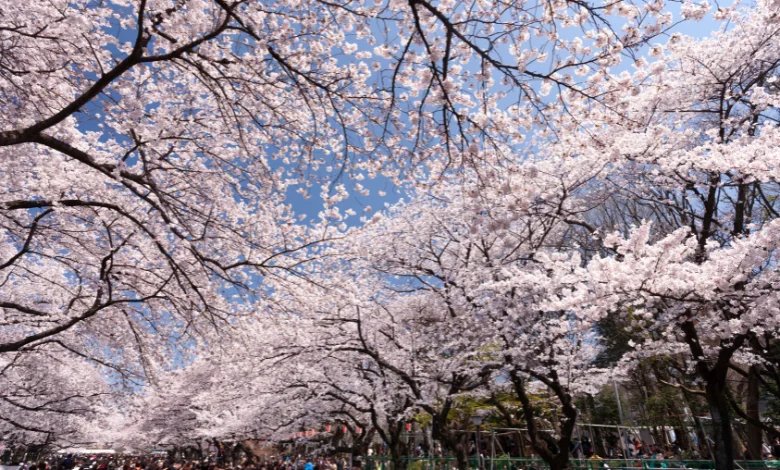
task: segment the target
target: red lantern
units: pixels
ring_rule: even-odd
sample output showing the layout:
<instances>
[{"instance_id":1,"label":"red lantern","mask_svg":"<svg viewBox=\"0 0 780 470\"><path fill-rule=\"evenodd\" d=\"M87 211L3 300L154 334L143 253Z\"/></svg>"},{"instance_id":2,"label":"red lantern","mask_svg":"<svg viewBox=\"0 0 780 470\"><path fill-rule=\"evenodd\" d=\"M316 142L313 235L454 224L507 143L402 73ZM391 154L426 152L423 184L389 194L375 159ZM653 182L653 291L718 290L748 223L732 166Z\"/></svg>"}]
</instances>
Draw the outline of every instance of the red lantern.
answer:
<instances>
[{"instance_id":1,"label":"red lantern","mask_svg":"<svg viewBox=\"0 0 780 470\"><path fill-rule=\"evenodd\" d=\"M325 432L330 433L331 431L331 425L330 423L326 423L325 428Z\"/></svg>"},{"instance_id":2,"label":"red lantern","mask_svg":"<svg viewBox=\"0 0 780 470\"><path fill-rule=\"evenodd\" d=\"M342 427L342 433L345 434L347 433L347 427L348 426L344 425Z\"/></svg>"},{"instance_id":3,"label":"red lantern","mask_svg":"<svg viewBox=\"0 0 780 470\"><path fill-rule=\"evenodd\" d=\"M407 422L406 424L405 422L405 428L406 432L411 432L412 428L412 424L411 422Z\"/></svg>"}]
</instances>

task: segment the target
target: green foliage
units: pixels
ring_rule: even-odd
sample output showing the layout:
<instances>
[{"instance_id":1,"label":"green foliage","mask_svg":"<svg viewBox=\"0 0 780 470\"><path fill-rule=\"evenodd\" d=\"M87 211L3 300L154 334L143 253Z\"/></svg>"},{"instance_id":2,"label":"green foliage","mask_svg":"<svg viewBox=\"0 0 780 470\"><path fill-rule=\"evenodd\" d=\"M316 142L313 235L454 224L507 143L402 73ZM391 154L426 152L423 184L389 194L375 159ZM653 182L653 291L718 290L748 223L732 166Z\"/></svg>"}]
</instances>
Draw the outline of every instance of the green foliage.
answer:
<instances>
[{"instance_id":1,"label":"green foliage","mask_svg":"<svg viewBox=\"0 0 780 470\"><path fill-rule=\"evenodd\" d=\"M494 461L494 468L497 470L510 470L513 468L513 464L511 458L508 454L504 454L497 457Z\"/></svg>"},{"instance_id":2,"label":"green foliage","mask_svg":"<svg viewBox=\"0 0 780 470\"><path fill-rule=\"evenodd\" d=\"M646 415L642 424L653 426L661 425L684 426L684 417L680 411L680 392L674 388L668 387L664 387L658 389L653 395L649 396L645 402L645 407Z\"/></svg>"},{"instance_id":3,"label":"green foliage","mask_svg":"<svg viewBox=\"0 0 780 470\"><path fill-rule=\"evenodd\" d=\"M416 461L409 462L407 466L407 470L425 470L427 467L428 462L425 460L414 460Z\"/></svg>"},{"instance_id":4,"label":"green foliage","mask_svg":"<svg viewBox=\"0 0 780 470\"><path fill-rule=\"evenodd\" d=\"M489 404L486 399L475 397L464 396L457 398L448 415L450 422L460 424L464 430L470 426L470 418L476 414L480 410L493 411L493 406Z\"/></svg>"},{"instance_id":5,"label":"green foliage","mask_svg":"<svg viewBox=\"0 0 780 470\"><path fill-rule=\"evenodd\" d=\"M629 345L629 341L634 337L627 327L631 324L632 318L631 311L626 315L619 312L612 312L603 319L597 323L596 327L601 337L601 341L603 348L595 360L597 366L604 367L614 366L624 355L632 349Z\"/></svg>"},{"instance_id":6,"label":"green foliage","mask_svg":"<svg viewBox=\"0 0 780 470\"><path fill-rule=\"evenodd\" d=\"M582 417L581 421L587 421L591 423L604 424L620 424L618 408L613 385L612 384L604 386L595 396L583 397L577 400L577 406L581 413Z\"/></svg>"}]
</instances>

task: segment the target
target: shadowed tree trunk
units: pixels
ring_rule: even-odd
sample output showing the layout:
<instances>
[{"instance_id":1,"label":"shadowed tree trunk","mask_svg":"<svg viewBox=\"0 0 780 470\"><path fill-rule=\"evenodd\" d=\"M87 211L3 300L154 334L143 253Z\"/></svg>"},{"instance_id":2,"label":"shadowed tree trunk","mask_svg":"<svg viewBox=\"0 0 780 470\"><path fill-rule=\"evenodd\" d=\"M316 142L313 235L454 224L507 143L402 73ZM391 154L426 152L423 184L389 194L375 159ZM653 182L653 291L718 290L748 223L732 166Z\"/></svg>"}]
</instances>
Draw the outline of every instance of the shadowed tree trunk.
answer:
<instances>
[{"instance_id":1,"label":"shadowed tree trunk","mask_svg":"<svg viewBox=\"0 0 780 470\"><path fill-rule=\"evenodd\" d=\"M750 367L748 374L745 404L746 413L750 419L746 423L747 445L747 451L750 459L755 460L762 460L762 439L763 437L762 428L754 423L760 421L759 405L760 395L760 380L758 367L754 365Z\"/></svg>"},{"instance_id":2,"label":"shadowed tree trunk","mask_svg":"<svg viewBox=\"0 0 780 470\"><path fill-rule=\"evenodd\" d=\"M557 438L545 430L539 429L537 421L534 416L532 404L526 390L526 381L514 371L509 374L516 394L521 403L532 449L549 465L550 470L564 470L570 468L570 455L569 450L577 416L577 410L571 397L558 382L555 374L550 378L544 379L545 384L555 395L558 401L559 409L562 415L559 419L559 434Z\"/></svg>"}]
</instances>

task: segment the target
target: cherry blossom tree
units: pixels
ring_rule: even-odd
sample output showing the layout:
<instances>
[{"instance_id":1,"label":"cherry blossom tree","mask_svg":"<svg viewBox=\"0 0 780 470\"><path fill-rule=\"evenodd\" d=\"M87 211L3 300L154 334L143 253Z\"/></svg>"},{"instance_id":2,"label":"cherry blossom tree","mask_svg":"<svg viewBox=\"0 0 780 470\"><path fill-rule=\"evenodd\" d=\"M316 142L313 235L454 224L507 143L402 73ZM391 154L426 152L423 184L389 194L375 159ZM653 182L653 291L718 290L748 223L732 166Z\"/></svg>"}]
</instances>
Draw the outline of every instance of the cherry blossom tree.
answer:
<instances>
[{"instance_id":1,"label":"cherry blossom tree","mask_svg":"<svg viewBox=\"0 0 780 470\"><path fill-rule=\"evenodd\" d=\"M395 183L432 181L450 169L515 158L510 150L524 139L523 130L548 119L547 90L553 86L584 99L601 100L585 77L617 62L622 54L671 27L670 17L654 7L622 1L611 5L479 2L470 7L447 1L375 2L176 0L59 1L4 5L0 15L0 157L3 161L0 260L1 355L31 352L43 344L89 358L128 381L144 382L205 333L229 322L230 317L293 276L315 243L334 237L334 225L345 217L336 205L349 194L341 180L354 180L357 194L368 190L358 181L382 175ZM317 228L298 224L287 197L294 189L306 197L319 185L326 209ZM586 41L564 39L561 29L583 30ZM617 13L626 33L619 33L608 19Z\"/></svg>"},{"instance_id":2,"label":"cherry blossom tree","mask_svg":"<svg viewBox=\"0 0 780 470\"><path fill-rule=\"evenodd\" d=\"M327 420L346 424L363 447L375 432L389 447L395 464L401 465L403 423L417 412L431 415L434 436L455 452L460 444L448 418L458 396L508 388L521 403L534 450L555 469L565 468L577 413L574 396L592 391L604 372L592 364L599 345L597 322L608 313L625 316L639 341L621 364L652 354L682 356L699 379L713 418L718 470L733 469L732 418L725 377L745 364L756 381L777 366L776 234L779 31L777 2L760 0L755 8L720 7L715 13L724 29L704 41L670 33L679 20L701 20L710 9L707 3L684 2L678 19L662 2L476 1L53 0L3 5L0 10L0 379L0 431L21 441L80 440L102 422L90 420L115 393L144 391L115 403L132 403L136 412L116 412L99 425L122 429L114 436L132 446L250 438L277 439ZM409 200L356 226L349 198L368 195L377 180L408 191ZM547 392L561 413L558 424L535 415L528 396ZM317 218L298 214L294 202L313 197L323 204Z\"/></svg>"},{"instance_id":3,"label":"cherry blossom tree","mask_svg":"<svg viewBox=\"0 0 780 470\"><path fill-rule=\"evenodd\" d=\"M0 402L0 434L5 442L22 445L70 444L88 442L91 437L88 431L90 425L104 410L102 406L113 401L113 392L105 384L105 380L95 365L72 353L63 353L58 347L41 347L30 353L19 353L3 358L2 366Z\"/></svg>"},{"instance_id":4,"label":"cherry blossom tree","mask_svg":"<svg viewBox=\"0 0 780 470\"><path fill-rule=\"evenodd\" d=\"M407 295L387 290L377 278L377 272L359 270L353 273L352 292L345 296L343 289L334 290L334 302L325 305L320 300L315 311L321 312L318 324L322 331L320 341L329 354L343 362L341 370L355 368L355 378L333 378L334 369L324 375L330 379L325 383L334 389L328 393L336 399L368 413L378 437L387 445L394 468L401 468L405 445L404 438L405 427L417 413L425 413L442 420L435 429L445 428L454 399L457 395L479 387L491 375L488 369L481 375L468 374L460 357L447 353L447 342L440 341L449 333L457 334L461 331L441 319L446 309L426 295Z\"/></svg>"},{"instance_id":5,"label":"cherry blossom tree","mask_svg":"<svg viewBox=\"0 0 780 470\"><path fill-rule=\"evenodd\" d=\"M746 12L723 9L717 14L731 21L718 33L703 41L674 34L666 44L651 47L656 60L639 60L634 73L624 72L615 79L625 87L626 94L614 104L624 110L619 122L613 114L587 111L587 129L559 142L561 155L573 155L611 167L605 179L614 189L617 200L633 201L648 209L648 222L629 232L628 226L616 227L623 235L602 239L605 248L618 250L588 264L589 285L597 299L620 298L618 309L632 318L630 328L642 336L635 355L683 355L698 378L712 418L717 468L733 468L732 406L728 398L727 374L738 364L760 365L761 346L748 353L750 343L777 333L774 310L775 242L777 176L772 161L777 138L777 67L779 63L777 5L766 2Z\"/></svg>"},{"instance_id":6,"label":"cherry blossom tree","mask_svg":"<svg viewBox=\"0 0 780 470\"><path fill-rule=\"evenodd\" d=\"M465 393L478 393L507 384L523 405L533 447L554 468L567 467L569 444L578 412L572 397L589 391L602 377L593 364L597 341L594 329L599 310L583 311L569 294L585 274L574 240L592 230L583 217L595 199L589 194L574 197L594 180L600 170L588 173L570 171L573 167L549 161L534 161L509 169L506 175L495 174L489 183L483 180L443 187L433 195L424 195L374 219L348 239L355 248L347 252L344 271L360 273L351 285L365 285L374 305L383 305L379 315L364 307L356 314L340 313L336 320L354 324L358 332L336 334L341 338L358 337L355 349L378 363L379 369L402 379L417 402L417 407L432 417L433 436L460 457L460 436L448 425L455 398ZM542 390L551 392L562 411L554 433L533 411L529 396ZM365 279L379 278L368 285Z\"/></svg>"}]
</instances>

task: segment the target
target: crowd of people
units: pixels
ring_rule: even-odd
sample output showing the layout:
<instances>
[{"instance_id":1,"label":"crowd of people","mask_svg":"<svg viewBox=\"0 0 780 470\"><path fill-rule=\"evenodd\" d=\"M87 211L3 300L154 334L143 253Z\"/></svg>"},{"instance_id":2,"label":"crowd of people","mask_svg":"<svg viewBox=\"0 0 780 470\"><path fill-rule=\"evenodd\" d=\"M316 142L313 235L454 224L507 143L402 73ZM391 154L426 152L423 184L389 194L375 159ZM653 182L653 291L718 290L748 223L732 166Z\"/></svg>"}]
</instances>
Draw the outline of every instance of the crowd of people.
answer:
<instances>
[{"instance_id":1,"label":"crowd of people","mask_svg":"<svg viewBox=\"0 0 780 470\"><path fill-rule=\"evenodd\" d=\"M232 465L213 457L197 460L176 461L170 458L161 456L143 456L121 455L102 456L94 455L71 455L61 456L53 455L33 461L25 462L16 470L350 470L354 466L344 458L308 458L283 455L261 460L255 460L245 459L241 462Z\"/></svg>"},{"instance_id":2,"label":"crowd of people","mask_svg":"<svg viewBox=\"0 0 780 470\"><path fill-rule=\"evenodd\" d=\"M238 461L227 462L217 454L200 459L175 459L164 453L145 455L94 455L54 454L23 463L16 470L355 470L363 468L374 469L382 460L379 455L374 458L368 457L365 461L324 456L317 457L300 455L286 454L271 456L263 459L243 457ZM658 445L645 443L636 437L620 446L623 448L610 448L606 455L600 455L588 438L573 442L571 450L572 458L590 461L587 468L598 469L606 469L608 460L622 460L625 468L655 469L678 468L678 463L692 458L681 455L681 449L673 445L662 447ZM780 460L780 438L776 438L770 443L765 444L763 450L763 460Z\"/></svg>"}]
</instances>

